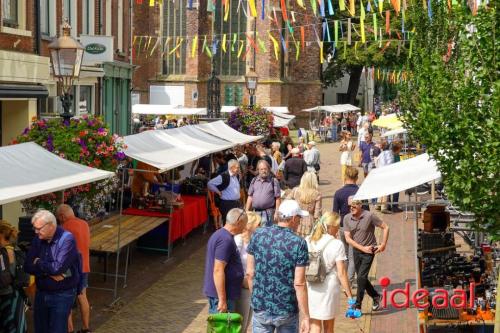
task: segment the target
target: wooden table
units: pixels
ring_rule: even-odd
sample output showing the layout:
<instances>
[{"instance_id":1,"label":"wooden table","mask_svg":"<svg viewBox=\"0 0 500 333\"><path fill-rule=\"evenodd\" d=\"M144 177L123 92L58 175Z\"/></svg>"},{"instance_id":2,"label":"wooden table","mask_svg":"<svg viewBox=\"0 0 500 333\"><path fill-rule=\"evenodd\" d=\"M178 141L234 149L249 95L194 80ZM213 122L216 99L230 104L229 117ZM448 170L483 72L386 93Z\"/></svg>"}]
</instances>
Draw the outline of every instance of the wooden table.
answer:
<instances>
[{"instance_id":1,"label":"wooden table","mask_svg":"<svg viewBox=\"0 0 500 333\"><path fill-rule=\"evenodd\" d=\"M90 226L91 242L90 247L90 251L95 253L100 252L106 254L105 261L105 268L104 272L93 272L91 273L107 276L114 276L114 289L106 288L94 288L104 290L113 291L115 301L117 297L118 278L124 278L123 288L126 288L130 248L130 244L145 234L162 224L167 222L169 218L163 217L154 217L127 215L115 215ZM107 270L107 258L111 253L116 253L116 257L115 274L109 274ZM126 247L125 269L123 274L119 274L120 256L121 250Z\"/></svg>"},{"instance_id":2,"label":"wooden table","mask_svg":"<svg viewBox=\"0 0 500 333\"><path fill-rule=\"evenodd\" d=\"M153 217L124 215L115 215L98 223L90 227L91 235L91 241L90 250L93 251L115 253L139 238L140 237L167 221L168 219L164 217Z\"/></svg>"}]
</instances>

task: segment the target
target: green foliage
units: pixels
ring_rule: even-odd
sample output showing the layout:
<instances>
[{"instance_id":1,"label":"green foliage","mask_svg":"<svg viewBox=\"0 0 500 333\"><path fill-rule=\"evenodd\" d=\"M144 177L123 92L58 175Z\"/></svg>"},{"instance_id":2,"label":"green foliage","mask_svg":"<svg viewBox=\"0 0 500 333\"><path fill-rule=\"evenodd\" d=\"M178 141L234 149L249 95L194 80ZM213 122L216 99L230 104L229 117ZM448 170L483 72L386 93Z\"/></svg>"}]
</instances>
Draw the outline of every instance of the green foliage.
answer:
<instances>
[{"instance_id":1,"label":"green foliage","mask_svg":"<svg viewBox=\"0 0 500 333\"><path fill-rule=\"evenodd\" d=\"M408 68L412 73L407 81L401 88L401 101L402 109L405 113L405 121L411 135L425 145L430 155L437 161L439 169L442 173L446 191L451 201L463 210L473 212L477 217L476 228L487 232L494 238L500 238L499 194L500 176L499 172L500 104L500 82L498 78L500 65L496 57L500 50L500 44L495 37L495 25L498 21L496 7L480 8L475 17L467 7L454 6L450 12L446 2L432 1L433 17L430 21L426 9L416 6L412 9L411 22L416 30L413 50L413 54L408 63Z\"/></svg>"},{"instance_id":2,"label":"green foliage","mask_svg":"<svg viewBox=\"0 0 500 333\"><path fill-rule=\"evenodd\" d=\"M376 11L378 26L382 28L384 32L382 41L375 41L373 30L373 14L376 9L372 7L372 11L366 12L365 25L366 43L362 44L360 35L352 29L352 36L351 45L346 45L344 50L344 42L347 41L347 23L345 20L349 17L346 13L336 10L335 15L327 17L329 24L330 32L333 33L334 29L334 20L343 20L344 28L344 38L340 39L334 52L334 43L328 43L325 49L326 55L334 55L323 72L322 82L325 87L333 85L346 74L350 74L355 67L372 67L370 66L393 68L401 68L405 61L409 47L409 41L399 40L396 31L399 31L399 38L404 39L401 31L402 25L401 21L402 17L402 13L397 16L392 11L390 24L391 32L390 36L385 33L385 17ZM360 18L352 18L351 22L358 31ZM360 14L359 3L357 3L356 14Z\"/></svg>"}]
</instances>

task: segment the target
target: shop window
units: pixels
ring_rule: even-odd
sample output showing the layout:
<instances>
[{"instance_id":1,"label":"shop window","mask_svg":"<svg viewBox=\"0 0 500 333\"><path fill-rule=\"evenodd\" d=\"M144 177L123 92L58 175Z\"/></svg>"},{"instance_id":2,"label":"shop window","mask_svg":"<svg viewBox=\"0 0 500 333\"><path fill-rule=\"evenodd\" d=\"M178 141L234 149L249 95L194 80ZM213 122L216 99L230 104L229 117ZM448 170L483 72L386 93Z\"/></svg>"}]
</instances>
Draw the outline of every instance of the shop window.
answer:
<instances>
[{"instance_id":1,"label":"shop window","mask_svg":"<svg viewBox=\"0 0 500 333\"><path fill-rule=\"evenodd\" d=\"M94 33L94 0L82 0L82 12L81 16L82 22L82 34L89 35L93 35Z\"/></svg>"},{"instance_id":2,"label":"shop window","mask_svg":"<svg viewBox=\"0 0 500 333\"><path fill-rule=\"evenodd\" d=\"M14 28L18 28L19 26L19 4L17 0L3 0L2 3L2 22L3 26Z\"/></svg>"},{"instance_id":3,"label":"shop window","mask_svg":"<svg viewBox=\"0 0 500 333\"><path fill-rule=\"evenodd\" d=\"M217 49L217 54L215 57L217 72L217 74L229 76L241 76L245 75L246 71L245 61L243 60L243 56L237 57L240 44L239 40L245 39L245 33L247 30L247 19L242 9L238 10L238 6L247 6L247 0L242 0L240 5L240 1L230 1L230 7L227 21L224 21L224 10L223 1L217 1L215 11L214 33L217 37L219 42ZM226 52L224 52L222 48L223 34L226 34ZM236 34L236 41L234 41L234 34Z\"/></svg>"},{"instance_id":4,"label":"shop window","mask_svg":"<svg viewBox=\"0 0 500 333\"><path fill-rule=\"evenodd\" d=\"M184 39L180 47L176 51L169 55L169 51L165 53L163 61L163 74L168 75L180 75L185 74L186 70L186 5L187 7L186 0L180 0L176 1L170 1L164 2L164 13L163 11L164 22L163 35L168 43L168 45L163 45L166 51L171 50L179 43L182 38Z\"/></svg>"},{"instance_id":5,"label":"shop window","mask_svg":"<svg viewBox=\"0 0 500 333\"><path fill-rule=\"evenodd\" d=\"M74 86L72 89L73 103L71 111L75 117L78 117L87 114L95 114L94 103L94 85L81 85L79 86ZM42 100L41 104L41 108L40 112L42 117L55 117L63 112L62 105L61 101L59 96L53 96Z\"/></svg>"},{"instance_id":6,"label":"shop window","mask_svg":"<svg viewBox=\"0 0 500 333\"><path fill-rule=\"evenodd\" d=\"M92 90L93 86L82 86L84 85L80 86L79 87L78 106L78 110L77 115L92 114L93 114L92 99Z\"/></svg>"},{"instance_id":7,"label":"shop window","mask_svg":"<svg viewBox=\"0 0 500 333\"><path fill-rule=\"evenodd\" d=\"M56 35L56 13L55 0L40 0L40 23L42 36L43 35L47 37L51 37Z\"/></svg>"}]
</instances>

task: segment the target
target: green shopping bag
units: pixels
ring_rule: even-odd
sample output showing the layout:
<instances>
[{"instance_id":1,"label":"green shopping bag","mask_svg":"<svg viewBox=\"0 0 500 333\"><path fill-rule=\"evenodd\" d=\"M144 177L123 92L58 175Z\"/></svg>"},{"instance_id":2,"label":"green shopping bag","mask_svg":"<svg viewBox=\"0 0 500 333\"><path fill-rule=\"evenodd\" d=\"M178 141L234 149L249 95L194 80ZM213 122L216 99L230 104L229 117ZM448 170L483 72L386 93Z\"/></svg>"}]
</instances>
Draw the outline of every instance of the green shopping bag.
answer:
<instances>
[{"instance_id":1,"label":"green shopping bag","mask_svg":"<svg viewBox=\"0 0 500 333\"><path fill-rule=\"evenodd\" d=\"M213 314L208 316L207 321L207 333L241 333L242 316L237 313L219 313Z\"/></svg>"}]
</instances>

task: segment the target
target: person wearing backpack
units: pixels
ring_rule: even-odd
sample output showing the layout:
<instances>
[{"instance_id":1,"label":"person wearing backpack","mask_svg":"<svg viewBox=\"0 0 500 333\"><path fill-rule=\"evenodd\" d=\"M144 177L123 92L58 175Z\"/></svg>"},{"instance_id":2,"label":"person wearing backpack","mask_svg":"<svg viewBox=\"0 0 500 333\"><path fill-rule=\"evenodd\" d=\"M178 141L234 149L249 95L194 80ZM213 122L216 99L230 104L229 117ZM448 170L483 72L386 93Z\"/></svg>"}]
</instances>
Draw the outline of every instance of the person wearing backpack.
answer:
<instances>
[{"instance_id":1,"label":"person wearing backpack","mask_svg":"<svg viewBox=\"0 0 500 333\"><path fill-rule=\"evenodd\" d=\"M18 230L6 221L0 219L0 332L5 333L22 333L26 332L26 323L24 309L24 293L20 288L17 278L17 269L18 263L15 258L19 256L15 253L21 250L14 248L18 233Z\"/></svg>"},{"instance_id":2,"label":"person wearing backpack","mask_svg":"<svg viewBox=\"0 0 500 333\"><path fill-rule=\"evenodd\" d=\"M214 194L216 205L219 209L222 216L223 224L225 224L227 213L232 209L241 207L240 198L240 186L239 173L240 169L239 162L232 158L228 163L228 170L215 177L208 182L208 189Z\"/></svg>"},{"instance_id":3,"label":"person wearing backpack","mask_svg":"<svg viewBox=\"0 0 500 333\"><path fill-rule=\"evenodd\" d=\"M346 258L345 250L342 241L336 238L340 227L340 218L338 214L330 212L326 212L319 220L316 225L311 236L306 237L309 254L309 265L306 270L306 275L308 294L308 302L311 320L311 326L310 333L321 333L323 328L324 333L334 333L334 321L340 312L340 299L341 293L340 286L341 284L350 300L352 298L352 294L347 275L345 262Z\"/></svg>"},{"instance_id":4,"label":"person wearing backpack","mask_svg":"<svg viewBox=\"0 0 500 333\"><path fill-rule=\"evenodd\" d=\"M32 224L37 236L33 239L31 247L27 255L24 268L26 272L35 276L36 290L34 306L34 325L36 333L67 333L69 315L77 294L81 288L81 258L76 246L76 241L71 233L58 226L54 215L46 210L39 210L32 218Z\"/></svg>"}]
</instances>

